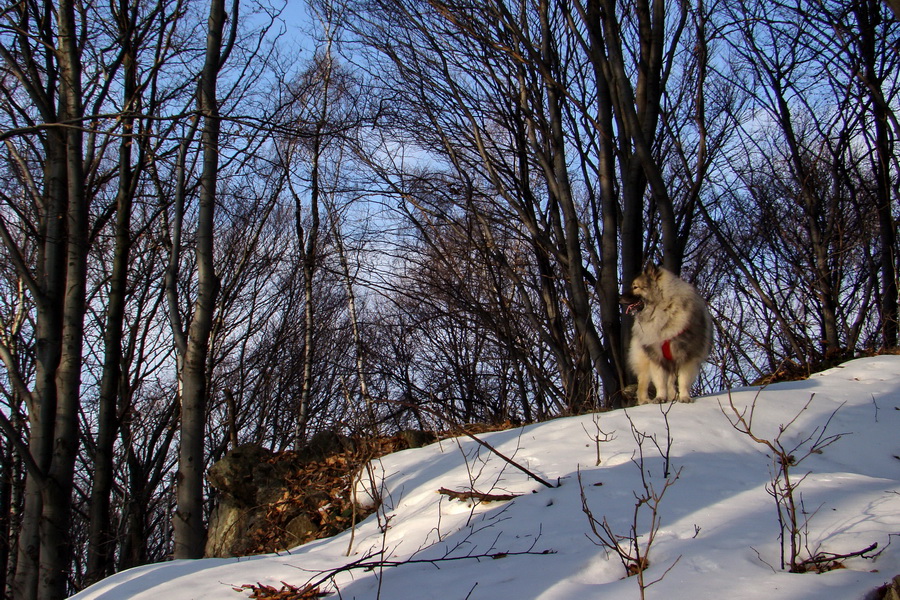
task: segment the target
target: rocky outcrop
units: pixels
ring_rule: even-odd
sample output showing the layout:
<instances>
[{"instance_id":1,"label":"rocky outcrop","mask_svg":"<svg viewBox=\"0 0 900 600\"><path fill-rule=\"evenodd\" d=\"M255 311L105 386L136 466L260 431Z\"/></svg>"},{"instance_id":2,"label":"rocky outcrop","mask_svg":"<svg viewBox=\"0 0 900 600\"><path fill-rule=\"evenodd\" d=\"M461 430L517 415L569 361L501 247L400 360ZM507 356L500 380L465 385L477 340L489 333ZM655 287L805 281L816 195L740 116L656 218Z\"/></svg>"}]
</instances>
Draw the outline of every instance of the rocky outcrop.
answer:
<instances>
[{"instance_id":1,"label":"rocky outcrop","mask_svg":"<svg viewBox=\"0 0 900 600\"><path fill-rule=\"evenodd\" d=\"M274 453L251 443L232 450L208 470L208 482L217 491L218 503L211 514L205 553L206 557L230 557L285 550L314 539L338 533L365 516L364 511L353 505L349 488L352 474L356 472L370 459L400 449L424 445L436 439L432 434L420 432L403 432L392 437L367 440L363 445L334 432L323 432L315 435L300 452Z\"/></svg>"},{"instance_id":2,"label":"rocky outcrop","mask_svg":"<svg viewBox=\"0 0 900 600\"><path fill-rule=\"evenodd\" d=\"M290 461L276 461L272 452L255 445L245 445L232 450L209 470L208 479L211 486L219 491L219 502L211 514L205 554L209 557L243 556L252 553L253 542L248 533L269 525L267 515L271 506L284 496L284 482L294 466Z\"/></svg>"}]
</instances>

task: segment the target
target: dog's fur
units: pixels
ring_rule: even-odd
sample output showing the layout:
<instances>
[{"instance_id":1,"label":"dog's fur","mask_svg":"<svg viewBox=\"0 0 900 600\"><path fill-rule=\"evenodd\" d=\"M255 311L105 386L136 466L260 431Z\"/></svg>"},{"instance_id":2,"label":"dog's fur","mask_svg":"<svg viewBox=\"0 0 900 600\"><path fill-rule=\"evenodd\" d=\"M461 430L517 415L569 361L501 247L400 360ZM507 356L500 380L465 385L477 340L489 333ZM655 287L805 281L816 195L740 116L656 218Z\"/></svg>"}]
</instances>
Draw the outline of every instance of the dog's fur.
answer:
<instances>
[{"instance_id":1,"label":"dog's fur","mask_svg":"<svg viewBox=\"0 0 900 600\"><path fill-rule=\"evenodd\" d=\"M649 385L652 381L656 391L655 400L660 403L675 399L691 403L690 389L711 349L713 328L712 320L706 304L694 287L662 267L649 265L633 281L630 294L623 295L621 303L629 305L625 312L635 315L628 357L629 367L638 378L637 391L638 404L650 403Z\"/></svg>"}]
</instances>

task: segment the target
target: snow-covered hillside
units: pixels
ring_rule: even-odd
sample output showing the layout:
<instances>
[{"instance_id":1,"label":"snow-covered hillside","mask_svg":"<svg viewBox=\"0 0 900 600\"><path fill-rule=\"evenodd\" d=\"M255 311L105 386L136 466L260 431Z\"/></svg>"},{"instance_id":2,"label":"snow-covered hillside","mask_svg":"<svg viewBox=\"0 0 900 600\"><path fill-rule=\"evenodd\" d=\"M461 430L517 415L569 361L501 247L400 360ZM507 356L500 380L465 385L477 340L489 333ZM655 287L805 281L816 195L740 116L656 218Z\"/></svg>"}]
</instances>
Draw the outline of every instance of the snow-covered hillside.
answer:
<instances>
[{"instance_id":1,"label":"snow-covered hillside","mask_svg":"<svg viewBox=\"0 0 900 600\"><path fill-rule=\"evenodd\" d=\"M645 582L662 579L645 590L647 598L696 600L706 598L788 600L862 597L900 573L900 356L886 356L856 360L803 381L732 391L730 398L740 411L756 401L752 432L769 440L778 435L779 426L791 424L780 437L789 448L813 436L795 455L817 439L826 423L825 437L841 433L840 438L791 469L792 477L809 473L798 487L808 520L804 552L854 553L876 543L875 558L849 558L840 569L821 574L792 574L781 570L776 505L768 491L774 469L766 448L732 428L721 407L731 414L728 394L702 397L693 404L676 404L667 412L669 444L664 407L651 405L594 416L573 417L480 436L498 451L558 487L548 488L469 438L450 440L384 457L373 470L384 500L381 510L350 532L295 548L291 553L243 558L168 562L122 572L74 596L79 600L169 600L247 598L250 593L233 590L247 584L303 586L351 563L383 563L374 569L351 568L338 573L322 590L337 590L343 599L434 600L545 600L641 597L637 577L627 577L620 559L595 542L582 498L595 519L617 534L627 535L634 515L636 494L645 494L644 481L659 495L658 514L661 523L650 549ZM522 494L509 502L466 503L438 493L441 488L490 494ZM645 505L639 513L640 544L646 544L651 509ZM634 430L653 437L643 442L643 475ZM611 439L600 444L601 464L596 466L598 427ZM680 476L666 489L664 454L669 453L670 478Z\"/></svg>"}]
</instances>

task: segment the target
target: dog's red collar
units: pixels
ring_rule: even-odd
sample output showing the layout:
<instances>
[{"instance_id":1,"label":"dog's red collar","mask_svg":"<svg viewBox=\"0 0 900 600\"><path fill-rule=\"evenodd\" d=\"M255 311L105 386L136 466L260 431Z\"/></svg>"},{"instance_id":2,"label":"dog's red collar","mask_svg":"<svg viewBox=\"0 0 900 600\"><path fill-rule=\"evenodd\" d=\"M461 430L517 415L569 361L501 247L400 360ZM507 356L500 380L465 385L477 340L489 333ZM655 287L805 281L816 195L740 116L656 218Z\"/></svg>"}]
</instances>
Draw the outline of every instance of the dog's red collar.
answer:
<instances>
[{"instance_id":1,"label":"dog's red collar","mask_svg":"<svg viewBox=\"0 0 900 600\"><path fill-rule=\"evenodd\" d=\"M664 358L669 361L673 361L674 359L671 348L671 341L680 336L684 334L687 330L687 328L680 332L672 338L663 341L661 349Z\"/></svg>"},{"instance_id":2,"label":"dog's red collar","mask_svg":"<svg viewBox=\"0 0 900 600\"><path fill-rule=\"evenodd\" d=\"M662 353L664 358L669 361L673 361L674 360L670 344L671 340L664 340L662 344Z\"/></svg>"}]
</instances>

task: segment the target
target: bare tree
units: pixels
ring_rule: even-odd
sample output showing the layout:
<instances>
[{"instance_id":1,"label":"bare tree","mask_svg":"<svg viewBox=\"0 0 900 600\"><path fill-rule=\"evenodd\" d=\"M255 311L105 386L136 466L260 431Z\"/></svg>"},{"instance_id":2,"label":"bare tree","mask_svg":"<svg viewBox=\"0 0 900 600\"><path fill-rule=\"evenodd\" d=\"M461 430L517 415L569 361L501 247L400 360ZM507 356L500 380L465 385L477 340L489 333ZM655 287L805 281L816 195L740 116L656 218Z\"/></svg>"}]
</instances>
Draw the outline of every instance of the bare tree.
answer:
<instances>
[{"instance_id":1,"label":"bare tree","mask_svg":"<svg viewBox=\"0 0 900 600\"><path fill-rule=\"evenodd\" d=\"M480 7L436 0L425 5L397 1L360 4L357 36L379 53L370 59L378 68L371 76L392 94L393 113L389 122L415 139L415 145L437 156L443 172L431 174L437 186L458 179L458 186L443 191L446 201L471 214L486 243L491 244L490 228L497 219L511 219L532 248L542 287L539 303L527 309L540 324L541 341L551 347L567 392L569 410L579 411L593 405L592 395L599 389L612 402L622 402L619 392L627 382L624 355L627 331L618 302L620 280L634 277L650 250L660 243L662 260L677 272L683 262L709 153L698 156L696 182L678 206L664 181L665 156L658 148L683 143L670 123L669 136L660 136L663 101L677 72L673 66L690 40L683 36L689 24L701 31L706 17L691 19L687 3L668 9L663 2L637 1L622 7L613 2L492 2ZM425 200L415 196L425 178L411 170L395 169L390 191L409 200L419 219ZM521 280L503 246L487 249L508 280ZM450 215L466 227L460 213L436 212L441 220ZM516 302L530 304L522 288Z\"/></svg>"},{"instance_id":2,"label":"bare tree","mask_svg":"<svg viewBox=\"0 0 900 600\"><path fill-rule=\"evenodd\" d=\"M876 92L864 77L866 52L855 49L870 34L867 44L885 43L887 30L873 21L864 36L839 3L819 3L810 9L745 1L731 7L731 14L719 16L734 66L728 77L745 100L734 108L758 115L752 119L737 118L740 142L730 150L730 182L703 208L705 219L730 259L752 290L747 299L759 299L761 313L756 324L764 330L766 320L776 319L780 327L758 333L766 371L777 372L786 360L807 370L823 361L849 356L861 348L877 347L890 340L891 304L896 302L895 277L885 270L884 253L894 255L893 224L885 227L877 211L884 209L884 174L894 167L884 163L873 118L889 123L887 112L876 118L869 108L878 103L860 99ZM876 343L871 336L872 313L889 315L880 319L881 341ZM715 223L709 219L712 208L722 215L741 214L737 219L726 217ZM891 96L897 92L878 83L876 93ZM882 62L880 78L894 67ZM882 127L882 137L891 130Z\"/></svg>"},{"instance_id":3,"label":"bare tree","mask_svg":"<svg viewBox=\"0 0 900 600\"><path fill-rule=\"evenodd\" d=\"M871 123L871 127L863 125L860 130L870 137L866 140L872 149L870 161L874 182L874 196L880 235L879 265L881 278L880 301L880 323L882 347L890 348L898 346L898 322L899 318L896 256L898 248L896 231L893 217L892 176L898 169L896 157L892 151L893 146L900 135L900 127L890 99L896 96L896 90L885 85L898 67L896 53L887 47L896 36L897 29L896 8L891 2L895 15L893 22L884 11L880 2L871 0L852 4L849 12L822 7L821 18L843 38L839 51L859 83L860 106L871 107L871 114L866 114L865 108L860 116L863 123ZM853 21L845 23L840 19L843 14L852 15Z\"/></svg>"},{"instance_id":4,"label":"bare tree","mask_svg":"<svg viewBox=\"0 0 900 600\"><path fill-rule=\"evenodd\" d=\"M57 123L38 138L43 157L43 190L31 177L25 147L7 141L7 153L15 165L33 210L19 212L17 199L5 198L6 210L0 233L11 260L36 303L37 368L32 390L15 363L9 362L9 352L3 353L9 375L28 403L29 431L27 444L4 416L4 429L28 468L24 510L21 524L15 590L24 597L56 598L65 595L71 547L67 542L75 459L79 440L78 419L86 278L89 200L85 192L83 140L83 96L81 72L82 33L73 3L63 2L54 8L21 5L3 16L9 35L0 49L9 72L36 110L9 104L6 115L11 126L4 138L34 133L38 130L16 127L21 118L27 123ZM33 271L19 242L18 232L34 234L38 239L39 267ZM50 69L45 77L35 67L40 62ZM56 15L55 29L39 25L50 22ZM9 222L20 217L18 225Z\"/></svg>"},{"instance_id":5,"label":"bare tree","mask_svg":"<svg viewBox=\"0 0 900 600\"><path fill-rule=\"evenodd\" d=\"M112 30L109 35L121 41L121 53L112 57L111 66L120 70L122 79L122 114L118 153L117 180L115 196L114 247L107 294L106 319L103 329L103 369L100 377L96 439L93 446L93 470L89 522L89 536L86 568L88 581L97 580L114 572L116 540L112 529L111 496L114 485L114 445L119 432L120 413L127 412L128 402L125 398L129 373L124 372L126 336L125 321L134 234L132 228L132 206L137 193L148 154L159 150L158 144L151 145L148 122L140 120L143 114L154 114L158 109L156 98L142 99L141 89L154 83L160 69L151 70L147 80L141 80L138 69L139 60L146 51L158 51L158 64L164 62L162 49L146 43L149 32L157 31L156 45L163 40L167 25L176 20L163 4L148 14L124 3L112 7Z\"/></svg>"},{"instance_id":6,"label":"bare tree","mask_svg":"<svg viewBox=\"0 0 900 600\"><path fill-rule=\"evenodd\" d=\"M174 518L174 557L179 558L202 558L205 541L203 498L204 448L207 399L207 361L219 280L214 263L214 222L217 182L219 174L219 145L220 123L217 89L218 78L232 48L237 32L239 0L234 0L228 15L225 0L211 0L207 33L205 63L200 76L197 95L197 120L202 119L201 142L203 152L196 237L197 297L186 336L178 327L176 333L183 358L179 371L180 380L181 414L180 443L177 495L177 506ZM230 22L230 31L225 30L226 19Z\"/></svg>"}]
</instances>

